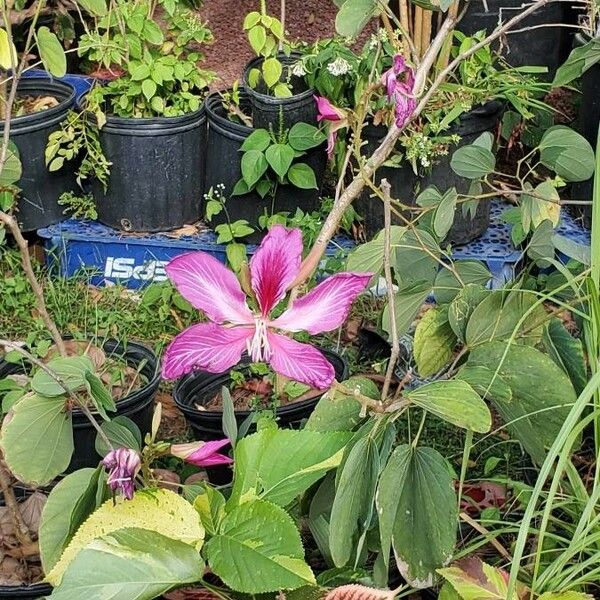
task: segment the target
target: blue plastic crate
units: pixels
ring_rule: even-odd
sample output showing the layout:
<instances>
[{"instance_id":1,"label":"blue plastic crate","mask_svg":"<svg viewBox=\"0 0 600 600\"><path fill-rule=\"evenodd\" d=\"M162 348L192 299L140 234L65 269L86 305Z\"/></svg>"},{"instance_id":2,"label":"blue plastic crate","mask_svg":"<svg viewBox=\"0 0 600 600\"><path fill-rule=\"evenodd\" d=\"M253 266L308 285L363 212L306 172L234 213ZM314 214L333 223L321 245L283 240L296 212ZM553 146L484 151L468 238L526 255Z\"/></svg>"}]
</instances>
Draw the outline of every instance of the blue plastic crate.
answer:
<instances>
[{"instance_id":1,"label":"blue plastic crate","mask_svg":"<svg viewBox=\"0 0 600 600\"><path fill-rule=\"evenodd\" d=\"M113 283L121 283L132 289L138 289L152 282L166 281L165 266L169 260L182 253L199 250L209 253L221 261L226 262L225 245L216 243L216 234L208 229L201 230L197 233L176 238L167 233L145 234L134 234L118 231L96 222L71 219L58 224L38 230L38 235L44 239L48 266L58 275L68 277L85 273L91 284L100 286ZM346 254L355 244L348 237L338 236L330 244L325 254L329 257ZM249 244L247 253L252 254L257 247Z\"/></svg>"},{"instance_id":2,"label":"blue plastic crate","mask_svg":"<svg viewBox=\"0 0 600 600\"><path fill-rule=\"evenodd\" d=\"M38 69L31 69L23 72L23 77L43 77L60 80L70 84L75 88L76 96L76 104L79 106L81 99L89 90L95 81L94 77L76 74L68 74L61 78L55 78L44 70Z\"/></svg>"}]
</instances>

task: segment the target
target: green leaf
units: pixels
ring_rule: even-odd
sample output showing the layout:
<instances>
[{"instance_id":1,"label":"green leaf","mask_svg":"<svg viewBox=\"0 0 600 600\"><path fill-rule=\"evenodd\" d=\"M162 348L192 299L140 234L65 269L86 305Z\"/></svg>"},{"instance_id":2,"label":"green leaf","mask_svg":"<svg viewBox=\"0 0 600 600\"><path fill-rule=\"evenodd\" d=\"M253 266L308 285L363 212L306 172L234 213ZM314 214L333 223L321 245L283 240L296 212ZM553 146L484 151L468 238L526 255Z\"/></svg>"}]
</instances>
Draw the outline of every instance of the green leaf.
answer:
<instances>
[{"instance_id":1,"label":"green leaf","mask_svg":"<svg viewBox=\"0 0 600 600\"><path fill-rule=\"evenodd\" d=\"M262 74L266 85L270 88L280 81L282 74L282 66L279 60L275 58L268 58L263 62L262 69Z\"/></svg>"},{"instance_id":2,"label":"green leaf","mask_svg":"<svg viewBox=\"0 0 600 600\"><path fill-rule=\"evenodd\" d=\"M433 228L437 236L441 239L445 237L451 228L454 221L454 218L458 196L455 188L450 188L443 196L434 213L433 222Z\"/></svg>"},{"instance_id":3,"label":"green leaf","mask_svg":"<svg viewBox=\"0 0 600 600\"><path fill-rule=\"evenodd\" d=\"M290 97L293 95L290 86L282 82L278 82L273 88L273 93L277 98L281 98Z\"/></svg>"},{"instance_id":4,"label":"green leaf","mask_svg":"<svg viewBox=\"0 0 600 600\"><path fill-rule=\"evenodd\" d=\"M107 14L107 5L105 0L77 0L77 4L78 4L86 11L91 14L95 16L102 17Z\"/></svg>"},{"instance_id":5,"label":"green leaf","mask_svg":"<svg viewBox=\"0 0 600 600\"><path fill-rule=\"evenodd\" d=\"M587 266L591 266L591 245L579 243L565 236L555 233L554 233L551 239L556 250L577 261Z\"/></svg>"},{"instance_id":6,"label":"green leaf","mask_svg":"<svg viewBox=\"0 0 600 600\"><path fill-rule=\"evenodd\" d=\"M285 507L317 481L328 471L338 466L342 457L342 450L350 436L342 432L321 433L316 431L264 430L246 437L237 444L234 455L234 482L230 503L238 503L249 491L252 495ZM285 454L286 460L280 460Z\"/></svg>"},{"instance_id":7,"label":"green leaf","mask_svg":"<svg viewBox=\"0 0 600 600\"><path fill-rule=\"evenodd\" d=\"M163 43L164 39L163 33L161 29L158 24L150 20L145 20L143 26L142 35L145 40L151 44L156 45L160 45Z\"/></svg>"},{"instance_id":8,"label":"green leaf","mask_svg":"<svg viewBox=\"0 0 600 600\"><path fill-rule=\"evenodd\" d=\"M418 228L407 231L397 243L393 243L393 265L398 284L406 284L411 282L422 281L431 282L432 287L439 268L439 263L435 257L440 258L440 247L431 234L424 230Z\"/></svg>"},{"instance_id":9,"label":"green leaf","mask_svg":"<svg viewBox=\"0 0 600 600\"><path fill-rule=\"evenodd\" d=\"M470 385L464 381L448 380L429 383L418 388L404 393L404 397L421 408L452 424L465 429L480 433L487 433L491 427L491 414L486 404Z\"/></svg>"},{"instance_id":10,"label":"green leaf","mask_svg":"<svg viewBox=\"0 0 600 600\"><path fill-rule=\"evenodd\" d=\"M419 194L416 198L416 205L423 207L431 207L438 206L442 200L443 196L439 191L436 186L429 186Z\"/></svg>"},{"instance_id":11,"label":"green leaf","mask_svg":"<svg viewBox=\"0 0 600 600\"><path fill-rule=\"evenodd\" d=\"M335 24L337 33L341 36L346 37L357 37L367 24L378 12L378 5L377 0L346 0L341 6L336 16Z\"/></svg>"},{"instance_id":12,"label":"green leaf","mask_svg":"<svg viewBox=\"0 0 600 600\"><path fill-rule=\"evenodd\" d=\"M202 576L204 566L197 550L192 546L154 531L138 528L126 527L90 542L75 558L65 573L62 582L53 592L51 598L58 600L72 600L76 598L86 598L86 600L105 600L109 598L117 598L121 600L151 600L176 587L197 582Z\"/></svg>"},{"instance_id":13,"label":"green leaf","mask_svg":"<svg viewBox=\"0 0 600 600\"><path fill-rule=\"evenodd\" d=\"M449 562L455 545L458 519L457 500L452 480L444 458L432 448L401 445L395 449L382 473L377 493L377 506L382 552L386 558L392 545L399 571L409 584L418 588L432 587L436 569Z\"/></svg>"},{"instance_id":14,"label":"green leaf","mask_svg":"<svg viewBox=\"0 0 600 600\"><path fill-rule=\"evenodd\" d=\"M66 408L65 398L61 396L50 398L31 393L25 396L12 407L12 418L3 425L2 430L1 444L5 459L12 473L22 482L40 486L47 484L63 472L69 465L73 452L72 415Z\"/></svg>"},{"instance_id":15,"label":"green leaf","mask_svg":"<svg viewBox=\"0 0 600 600\"><path fill-rule=\"evenodd\" d=\"M431 285L425 281L418 281L401 286L394 295L394 302L396 329L399 336L403 335L409 330L417 315L420 309L431 292ZM382 318L382 327L390 336L392 330L390 316L389 304L386 304L383 311Z\"/></svg>"},{"instance_id":16,"label":"green leaf","mask_svg":"<svg viewBox=\"0 0 600 600\"><path fill-rule=\"evenodd\" d=\"M448 321L448 311L438 307L434 307L427 311L420 320L415 331L413 352L418 371L421 377L427 377L435 374L448 364L451 358L457 339Z\"/></svg>"},{"instance_id":17,"label":"green leaf","mask_svg":"<svg viewBox=\"0 0 600 600\"><path fill-rule=\"evenodd\" d=\"M194 501L194 509L198 512L202 524L207 533L212 536L217 535L221 523L225 516L225 497L215 488L208 484L200 483L201 487Z\"/></svg>"},{"instance_id":18,"label":"green leaf","mask_svg":"<svg viewBox=\"0 0 600 600\"><path fill-rule=\"evenodd\" d=\"M543 262L554 258L555 254L555 247L553 241L553 226L552 222L548 220L544 220L534 231L527 247L527 253L528 257L535 261L542 261L541 266L543 266Z\"/></svg>"},{"instance_id":19,"label":"green leaf","mask_svg":"<svg viewBox=\"0 0 600 600\"><path fill-rule=\"evenodd\" d=\"M560 218L560 198L556 189L549 180L537 185L533 192L536 195L527 194L523 194L521 198L521 223L526 234L539 226L543 221L548 220L554 225L558 225Z\"/></svg>"},{"instance_id":20,"label":"green leaf","mask_svg":"<svg viewBox=\"0 0 600 600\"><path fill-rule=\"evenodd\" d=\"M93 541L124 528L138 528L152 531L188 545L197 553L201 546L204 538L204 531L199 521L198 514L188 502L176 493L164 489L137 491L132 500L126 500L122 498L110 499L97 509L79 528L54 568L46 574L46 580L54 586L59 585L66 570L74 561L79 553ZM151 554L146 546L145 552ZM156 549L153 545L153 553Z\"/></svg>"},{"instance_id":21,"label":"green leaf","mask_svg":"<svg viewBox=\"0 0 600 600\"><path fill-rule=\"evenodd\" d=\"M586 365L582 342L581 340L573 337L567 330L563 324L559 319L553 318L548 324L544 331L542 339L545 350L552 359L569 377L578 395L582 392L587 383L587 376Z\"/></svg>"},{"instance_id":22,"label":"green leaf","mask_svg":"<svg viewBox=\"0 0 600 600\"><path fill-rule=\"evenodd\" d=\"M358 540L370 523L380 465L378 449L375 441L367 435L362 437L354 444L347 457L338 480L335 497L331 511L329 547L334 564L338 567L346 566L352 558L355 552Z\"/></svg>"},{"instance_id":23,"label":"green leaf","mask_svg":"<svg viewBox=\"0 0 600 600\"><path fill-rule=\"evenodd\" d=\"M370 379L358 376L354 376L344 382L343 386L351 392L347 394L336 388L332 388L322 396L309 418L305 426L305 430L322 432L339 431L352 431L361 421L361 405L355 398L352 392L356 391L365 396L375 399L379 399L380 393L376 384Z\"/></svg>"},{"instance_id":24,"label":"green leaf","mask_svg":"<svg viewBox=\"0 0 600 600\"><path fill-rule=\"evenodd\" d=\"M142 91L147 100L150 100L155 94L157 90L157 84L151 79L145 79L141 85Z\"/></svg>"},{"instance_id":25,"label":"green leaf","mask_svg":"<svg viewBox=\"0 0 600 600\"><path fill-rule=\"evenodd\" d=\"M295 186L301 189L318 189L317 183L313 169L308 165L304 163L294 163L289 169L287 176L290 182Z\"/></svg>"},{"instance_id":26,"label":"green leaf","mask_svg":"<svg viewBox=\"0 0 600 600\"><path fill-rule=\"evenodd\" d=\"M469 285L477 284L486 285L492 276L485 264L479 261L473 260L461 260L455 261L452 265L454 270L459 276L462 283L458 280L454 272L446 268L441 268L437 274L434 285L434 295L437 303L444 304L452 302L459 292Z\"/></svg>"},{"instance_id":27,"label":"green leaf","mask_svg":"<svg viewBox=\"0 0 600 600\"><path fill-rule=\"evenodd\" d=\"M16 183L21 179L22 173L22 166L17 149L13 142L10 142L7 150L6 160L2 169L0 172L0 186L5 186L7 187Z\"/></svg>"},{"instance_id":28,"label":"green leaf","mask_svg":"<svg viewBox=\"0 0 600 600\"><path fill-rule=\"evenodd\" d=\"M241 151L245 152L251 150L257 150L261 152L266 150L272 142L271 137L268 131L264 129L257 129L247 137L241 147Z\"/></svg>"},{"instance_id":29,"label":"green leaf","mask_svg":"<svg viewBox=\"0 0 600 600\"><path fill-rule=\"evenodd\" d=\"M360 245L349 254L346 264L346 270L353 272L357 272L379 274L383 268L384 244L384 232L382 231L371 241ZM392 246L398 245L407 231L406 227L396 226L390 226L390 239Z\"/></svg>"},{"instance_id":30,"label":"green leaf","mask_svg":"<svg viewBox=\"0 0 600 600\"><path fill-rule=\"evenodd\" d=\"M124 416L118 415L111 420L103 423L100 426L102 430L110 442L113 448L129 448L140 452L142 447L142 438L141 433L137 425L130 419ZM95 445L95 449L100 456L105 456L110 450L101 436L97 434Z\"/></svg>"},{"instance_id":31,"label":"green leaf","mask_svg":"<svg viewBox=\"0 0 600 600\"><path fill-rule=\"evenodd\" d=\"M100 465L97 469L88 468L82 469L68 475L53 488L43 509L40 523L39 536L40 556L44 572L49 572L59 560L65 547L72 538L75 532L79 527L97 507L96 500L98 493L99 478L103 469Z\"/></svg>"},{"instance_id":32,"label":"green leaf","mask_svg":"<svg viewBox=\"0 0 600 600\"><path fill-rule=\"evenodd\" d=\"M0 67L5 70L9 70L17 65L17 53L13 42L9 38L7 31L3 28L0 28Z\"/></svg>"},{"instance_id":33,"label":"green leaf","mask_svg":"<svg viewBox=\"0 0 600 600\"><path fill-rule=\"evenodd\" d=\"M454 378L466 382L484 399L495 398L501 402L510 402L512 398L512 390L500 375L495 375L494 371L485 366L475 366L463 365Z\"/></svg>"},{"instance_id":34,"label":"green leaf","mask_svg":"<svg viewBox=\"0 0 600 600\"><path fill-rule=\"evenodd\" d=\"M89 385L90 397L93 402L96 409L103 419L107 421L110 419L105 411L116 412L117 408L115 402L103 383L95 374L90 371L85 371L84 375L86 380Z\"/></svg>"},{"instance_id":35,"label":"green leaf","mask_svg":"<svg viewBox=\"0 0 600 600\"><path fill-rule=\"evenodd\" d=\"M552 83L553 87L565 86L578 78L589 69L600 61L600 41L595 37L584 44L573 49L567 59L558 69Z\"/></svg>"},{"instance_id":36,"label":"green leaf","mask_svg":"<svg viewBox=\"0 0 600 600\"><path fill-rule=\"evenodd\" d=\"M298 122L293 125L290 130L288 136L288 142L291 147L298 152L302 152L321 145L326 139L325 133L315 126L302 122Z\"/></svg>"},{"instance_id":37,"label":"green leaf","mask_svg":"<svg viewBox=\"0 0 600 600\"><path fill-rule=\"evenodd\" d=\"M256 11L251 11L253 12L248 13L245 18L243 24L243 29L248 30L250 29L260 22L261 17L260 13Z\"/></svg>"},{"instance_id":38,"label":"green leaf","mask_svg":"<svg viewBox=\"0 0 600 600\"><path fill-rule=\"evenodd\" d=\"M252 500L234 508L222 521L219 533L208 541L205 547L205 553L212 571L221 578L226 585L234 590L252 594L264 593L297 588L316 583L312 571L304 560L304 552L299 533L292 519L281 507L263 500Z\"/></svg>"},{"instance_id":39,"label":"green leaf","mask_svg":"<svg viewBox=\"0 0 600 600\"><path fill-rule=\"evenodd\" d=\"M246 245L241 243L233 242L226 245L226 254L228 262L232 269L237 273L240 271L242 264L248 261L247 256Z\"/></svg>"},{"instance_id":40,"label":"green leaf","mask_svg":"<svg viewBox=\"0 0 600 600\"><path fill-rule=\"evenodd\" d=\"M568 127L561 125L557 125L548 129L543 136L539 146L541 163L548 168L553 170L565 181L574 182L585 181L593 175L595 166L595 157L593 149L587 140L582 136Z\"/></svg>"},{"instance_id":41,"label":"green leaf","mask_svg":"<svg viewBox=\"0 0 600 600\"><path fill-rule=\"evenodd\" d=\"M479 145L472 144L458 148L453 154L450 163L452 170L458 175L470 179L478 179L486 176L494 171L495 165L495 156L490 150Z\"/></svg>"},{"instance_id":42,"label":"green leaf","mask_svg":"<svg viewBox=\"0 0 600 600\"><path fill-rule=\"evenodd\" d=\"M266 159L270 166L281 179L287 174L294 158L294 151L288 144L273 144L268 147L265 153Z\"/></svg>"},{"instance_id":43,"label":"green leaf","mask_svg":"<svg viewBox=\"0 0 600 600\"><path fill-rule=\"evenodd\" d=\"M45 69L55 77L64 77L66 73L66 56L58 37L49 28L44 26L37 29L37 44L41 60Z\"/></svg>"},{"instance_id":44,"label":"green leaf","mask_svg":"<svg viewBox=\"0 0 600 600\"><path fill-rule=\"evenodd\" d=\"M227 387L223 386L221 390L223 402L223 418L222 416L223 431L228 438L230 442L232 449L235 449L237 443L238 431L237 421L235 415L235 411L231 395Z\"/></svg>"},{"instance_id":45,"label":"green leaf","mask_svg":"<svg viewBox=\"0 0 600 600\"><path fill-rule=\"evenodd\" d=\"M512 399L508 402L496 397L489 397L507 426L508 431L517 438L536 463L541 464L545 458L546 450L555 440L576 398L575 390L564 371L548 356L530 346L512 344L507 349L506 342L494 341L475 348L469 353L468 366L486 366L493 374L497 372L505 383L512 389Z\"/></svg>"},{"instance_id":46,"label":"green leaf","mask_svg":"<svg viewBox=\"0 0 600 600\"><path fill-rule=\"evenodd\" d=\"M38 369L35 373L31 381L31 386L34 391L41 395L51 397L61 396L66 393L65 388L69 391L73 392L82 389L87 389L88 385L86 377L86 372L91 372L95 369L90 358L86 356L72 356L53 359L47 364L48 369L59 378L65 387L57 382L55 378L42 369Z\"/></svg>"},{"instance_id":47,"label":"green leaf","mask_svg":"<svg viewBox=\"0 0 600 600\"><path fill-rule=\"evenodd\" d=\"M241 160L241 169L243 180L247 184L248 188L252 188L264 174L268 168L268 163L263 152L256 150L249 150L244 153Z\"/></svg>"},{"instance_id":48,"label":"green leaf","mask_svg":"<svg viewBox=\"0 0 600 600\"><path fill-rule=\"evenodd\" d=\"M509 600L508 589L508 582L500 570L480 561L480 559L473 559L472 563L467 563L465 570L459 566L455 566L439 569L437 572L449 582L463 600ZM518 600L519 594L515 591L510 600Z\"/></svg>"},{"instance_id":49,"label":"green leaf","mask_svg":"<svg viewBox=\"0 0 600 600\"><path fill-rule=\"evenodd\" d=\"M260 55L266 41L266 32L265 28L261 25L257 24L250 29L248 33L248 38L250 45L256 54Z\"/></svg>"}]
</instances>

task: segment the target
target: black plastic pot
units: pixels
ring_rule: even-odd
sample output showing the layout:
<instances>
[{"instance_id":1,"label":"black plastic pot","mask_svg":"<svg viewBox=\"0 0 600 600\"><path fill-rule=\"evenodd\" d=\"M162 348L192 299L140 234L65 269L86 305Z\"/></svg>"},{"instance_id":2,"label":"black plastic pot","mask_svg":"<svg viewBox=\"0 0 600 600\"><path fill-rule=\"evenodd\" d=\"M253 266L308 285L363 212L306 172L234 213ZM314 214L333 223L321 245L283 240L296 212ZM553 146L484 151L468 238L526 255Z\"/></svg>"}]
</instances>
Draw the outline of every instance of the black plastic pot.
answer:
<instances>
[{"instance_id":1,"label":"black plastic pot","mask_svg":"<svg viewBox=\"0 0 600 600\"><path fill-rule=\"evenodd\" d=\"M100 131L100 140L103 151L111 166L107 190L96 180L92 187L100 221L111 227L128 231L156 232L175 229L199 220L202 213L206 149L206 117L204 107L199 110L179 117L141 118L137 119L109 116L106 123Z\"/></svg>"},{"instance_id":2,"label":"black plastic pot","mask_svg":"<svg viewBox=\"0 0 600 600\"><path fill-rule=\"evenodd\" d=\"M109 355L116 355L125 359L129 366L137 368L144 362L140 372L148 382L116 403L118 411L111 416L125 416L135 422L144 437L151 429L155 395L160 383L160 373L159 362L154 352L142 345L134 342L123 344L114 340L107 340L103 345L104 351ZM96 467L101 457L95 451L96 430L82 412L76 409L73 412L74 454L66 473L88 467ZM0 379L8 375L23 371L23 366L18 364L11 364L4 362L0 367Z\"/></svg>"},{"instance_id":3,"label":"black plastic pot","mask_svg":"<svg viewBox=\"0 0 600 600\"><path fill-rule=\"evenodd\" d=\"M228 119L219 94L215 93L206 98L206 106L208 125L207 147L211 149L206 158L206 178L205 189L215 188L219 183L224 185L224 194L227 198L227 212L231 222L241 219L247 220L254 227L258 227L258 220L261 215L282 212L295 213L298 207L306 213L318 209L320 190L303 190L290 185L279 187L274 202L270 197L262 198L255 192L239 196L230 195L241 176L241 146L254 129L239 123L235 123ZM319 186L323 179L327 160L325 149L317 148L307 152L301 159L313 169ZM211 226L226 222L226 215L222 212L211 220ZM259 241L262 236L261 232L249 237L247 241ZM241 104L247 103L247 96L241 93Z\"/></svg>"},{"instance_id":4,"label":"black plastic pot","mask_svg":"<svg viewBox=\"0 0 600 600\"><path fill-rule=\"evenodd\" d=\"M173 396L176 404L184 415L186 420L192 429L196 439L208 441L225 438L222 426L222 411L198 410L194 405L202 405L211 399L220 391L222 386L228 387L231 382L230 373L214 374L197 371L181 378L174 389ZM276 414L279 426L289 428L297 428L301 426L302 422L310 416L320 397L290 404L276 409ZM320 349L334 367L337 381L346 380L349 374L347 362L338 354L330 350ZM235 412L236 420L240 426L252 411L245 410ZM250 359L246 355L242 359L242 364L250 364Z\"/></svg>"},{"instance_id":5,"label":"black plastic pot","mask_svg":"<svg viewBox=\"0 0 600 600\"><path fill-rule=\"evenodd\" d=\"M514 27L515 33L508 32L497 47L511 66L546 66L549 72L547 78L552 79L554 73L566 58L570 43L568 30L564 24L570 20L564 2L551 2L538 9ZM488 34L498 27L499 18L504 23L523 10L523 0L487 0L487 2L478 1L470 3L464 16L456 28L469 36L481 30L486 30ZM521 30L540 25L543 25L533 30Z\"/></svg>"},{"instance_id":6,"label":"black plastic pot","mask_svg":"<svg viewBox=\"0 0 600 600\"><path fill-rule=\"evenodd\" d=\"M17 185L22 190L19 197L17 219L23 231L32 231L64 220L63 209L58 203L58 199L63 192L77 190L74 165L67 163L59 171L49 172L45 164L45 150L50 134L60 129L69 109L75 105L75 89L66 83L45 78L31 78L20 80L18 87L18 96L53 96L59 101L58 105L43 111L11 119L10 138L16 145L19 151L23 174ZM4 122L0 122L0 136L4 130Z\"/></svg>"},{"instance_id":7,"label":"black plastic pot","mask_svg":"<svg viewBox=\"0 0 600 600\"><path fill-rule=\"evenodd\" d=\"M596 63L581 76L581 101L579 109L579 130L595 150L600 122L600 80L600 64ZM593 178L583 182L577 182L572 185L572 199L592 201L593 196ZM586 227L591 228L592 206L581 205L576 207L575 212L582 217ZM582 45L590 40L579 34L574 38L577 46Z\"/></svg>"},{"instance_id":8,"label":"black plastic pot","mask_svg":"<svg viewBox=\"0 0 600 600\"><path fill-rule=\"evenodd\" d=\"M391 196L408 205L413 205L418 194L429 186L436 186L442 193L454 186L459 193L467 193L472 181L456 175L450 166L451 153L458 147L472 143L478 136L487 131L493 131L497 126L503 111L503 104L498 101L491 101L462 115L457 123L450 129L449 134L458 134L461 138L458 144L451 147L448 156L441 157L428 173L416 175L408 162L399 168L389 167L382 167L377 170L375 180L379 184L384 177L391 185ZM456 210L454 222L444 241L453 244L464 244L482 235L490 224L490 206L488 201L480 201L473 220L469 216L463 217L460 205ZM370 192L365 189L356 204L357 211L364 219L363 224L367 238L372 238L383 228L384 222L383 202L378 198L370 198ZM388 130L381 126L368 126L363 129L363 138L367 143L364 151L370 155L378 146ZM402 220L392 215L393 224L404 224ZM412 219L410 211L406 211L405 218Z\"/></svg>"},{"instance_id":9,"label":"black plastic pot","mask_svg":"<svg viewBox=\"0 0 600 600\"><path fill-rule=\"evenodd\" d=\"M268 129L271 125L274 130L278 130L281 118L284 129L289 128L297 122L304 122L316 125L317 121L317 106L314 98L315 90L308 87L302 78L292 75L288 78L287 67L294 64L298 59L300 55L294 52L289 56L279 54L278 58L284 67L282 76L282 80L288 82L294 94L290 97L280 98L267 94L267 87L261 80L255 89L251 88L248 82L249 71L254 68L260 69L264 58L258 57L248 63L244 71L244 84L250 100L254 127Z\"/></svg>"},{"instance_id":10,"label":"black plastic pot","mask_svg":"<svg viewBox=\"0 0 600 600\"><path fill-rule=\"evenodd\" d=\"M17 586L0 585L0 598L24 600L32 600L49 596L52 592L52 587L46 583L37 583L37 584ZM15 486L13 489L16 497L19 502L25 499L33 492L29 489ZM5 505L4 497L0 493L0 507Z\"/></svg>"}]
</instances>

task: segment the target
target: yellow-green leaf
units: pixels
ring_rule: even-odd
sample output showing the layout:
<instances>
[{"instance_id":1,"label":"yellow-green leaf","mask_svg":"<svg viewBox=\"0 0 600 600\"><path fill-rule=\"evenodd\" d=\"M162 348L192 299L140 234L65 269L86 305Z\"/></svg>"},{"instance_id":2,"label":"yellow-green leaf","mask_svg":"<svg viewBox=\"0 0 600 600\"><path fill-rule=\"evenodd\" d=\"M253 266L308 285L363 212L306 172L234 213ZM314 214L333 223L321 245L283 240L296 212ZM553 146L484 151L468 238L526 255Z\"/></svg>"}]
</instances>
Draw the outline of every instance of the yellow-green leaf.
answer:
<instances>
[{"instance_id":1,"label":"yellow-green leaf","mask_svg":"<svg viewBox=\"0 0 600 600\"><path fill-rule=\"evenodd\" d=\"M0 67L7 70L12 68L17 62L17 56L15 47L6 30L0 27Z\"/></svg>"},{"instance_id":2,"label":"yellow-green leaf","mask_svg":"<svg viewBox=\"0 0 600 600\"><path fill-rule=\"evenodd\" d=\"M67 65L65 52L57 36L49 28L44 26L39 28L37 32L37 43L40 56L46 70L56 77L63 77L66 73L66 69Z\"/></svg>"}]
</instances>

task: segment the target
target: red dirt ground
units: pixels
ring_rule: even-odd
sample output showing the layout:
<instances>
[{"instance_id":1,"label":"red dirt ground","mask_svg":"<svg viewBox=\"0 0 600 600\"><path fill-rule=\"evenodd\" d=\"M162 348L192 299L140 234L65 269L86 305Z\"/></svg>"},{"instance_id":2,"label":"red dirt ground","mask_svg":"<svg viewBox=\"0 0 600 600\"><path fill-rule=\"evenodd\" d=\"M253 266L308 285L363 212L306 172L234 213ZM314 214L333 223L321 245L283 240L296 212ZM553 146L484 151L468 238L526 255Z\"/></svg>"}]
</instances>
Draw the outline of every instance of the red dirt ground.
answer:
<instances>
[{"instance_id":1,"label":"red dirt ground","mask_svg":"<svg viewBox=\"0 0 600 600\"><path fill-rule=\"evenodd\" d=\"M198 13L207 21L215 39L214 43L205 49L206 59L205 67L218 73L220 79L212 85L213 89L222 89L228 87L235 80L240 78L245 65L254 56L242 27L244 17L248 12L259 9L259 0L206 0ZM289 39L301 39L309 43L325 37L330 37L334 32L334 26L336 7L332 0L287 0L285 26ZM280 5L279 1L267 0L268 13L279 17Z\"/></svg>"}]
</instances>

